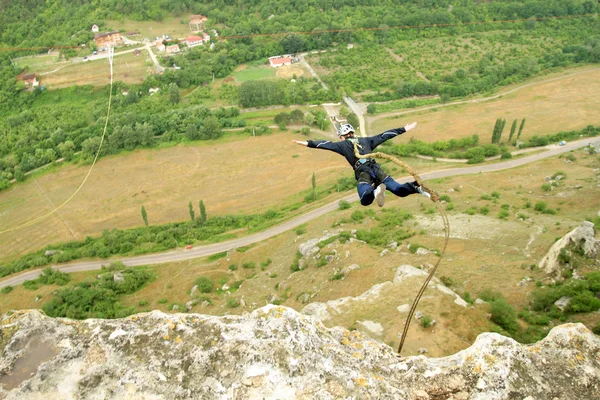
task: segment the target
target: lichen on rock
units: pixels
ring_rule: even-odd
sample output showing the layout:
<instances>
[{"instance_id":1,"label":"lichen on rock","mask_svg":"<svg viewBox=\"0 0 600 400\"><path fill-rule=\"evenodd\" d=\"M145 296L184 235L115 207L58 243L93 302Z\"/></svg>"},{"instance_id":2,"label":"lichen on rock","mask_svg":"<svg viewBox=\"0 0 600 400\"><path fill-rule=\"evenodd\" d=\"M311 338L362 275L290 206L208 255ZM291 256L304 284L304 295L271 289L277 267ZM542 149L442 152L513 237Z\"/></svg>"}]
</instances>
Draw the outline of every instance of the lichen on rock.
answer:
<instances>
[{"instance_id":1,"label":"lichen on rock","mask_svg":"<svg viewBox=\"0 0 600 400\"><path fill-rule=\"evenodd\" d=\"M337 327L329 329L316 319L282 306L268 305L243 316L218 317L196 314L167 314L155 311L117 320L92 319L81 321L49 318L37 310L20 311L2 320L2 356L0 360L0 398L11 399L97 398L110 399L229 399L271 398L306 399L359 398L364 399L413 399L429 397L439 399L508 399L519 398L600 399L600 339L581 324L568 324L554 328L544 341L528 346L494 333L481 334L472 346L454 355L442 358L410 357L399 358L392 348L374 340L364 333ZM41 359L32 357L36 339L54 350ZM33 373L19 374L25 359Z\"/></svg>"}]
</instances>

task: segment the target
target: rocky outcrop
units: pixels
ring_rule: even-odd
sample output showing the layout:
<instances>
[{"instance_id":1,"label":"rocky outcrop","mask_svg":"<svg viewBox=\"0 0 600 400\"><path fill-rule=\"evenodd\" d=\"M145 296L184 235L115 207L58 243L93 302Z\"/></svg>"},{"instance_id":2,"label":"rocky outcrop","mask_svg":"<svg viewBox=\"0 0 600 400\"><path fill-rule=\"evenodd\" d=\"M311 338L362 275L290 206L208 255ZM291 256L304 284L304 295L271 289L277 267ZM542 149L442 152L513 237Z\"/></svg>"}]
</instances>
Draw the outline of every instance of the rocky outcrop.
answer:
<instances>
[{"instance_id":1,"label":"rocky outcrop","mask_svg":"<svg viewBox=\"0 0 600 400\"><path fill-rule=\"evenodd\" d=\"M542 342L528 346L494 333L481 334L472 346L452 356L436 359L423 356L399 358L391 347L373 340L358 331L351 332L339 327L328 329L315 319L285 307L269 305L243 316L218 317L195 314L166 314L156 311L117 320L92 320L78 321L48 318L38 311L20 311L1 321L0 398L9 399L237 399L327 399L344 398L367 399L523 399L529 396L535 399L600 399L600 339L581 324L569 324L554 328Z\"/></svg>"},{"instance_id":2,"label":"rocky outcrop","mask_svg":"<svg viewBox=\"0 0 600 400\"><path fill-rule=\"evenodd\" d=\"M600 253L600 241L595 240L594 224L589 221L583 221L581 225L570 232L555 243L544 257L539 264L539 268L544 270L549 275L556 275L560 276L561 268L558 258L562 249L571 246L576 246L582 249L584 253L587 257L597 257Z\"/></svg>"}]
</instances>

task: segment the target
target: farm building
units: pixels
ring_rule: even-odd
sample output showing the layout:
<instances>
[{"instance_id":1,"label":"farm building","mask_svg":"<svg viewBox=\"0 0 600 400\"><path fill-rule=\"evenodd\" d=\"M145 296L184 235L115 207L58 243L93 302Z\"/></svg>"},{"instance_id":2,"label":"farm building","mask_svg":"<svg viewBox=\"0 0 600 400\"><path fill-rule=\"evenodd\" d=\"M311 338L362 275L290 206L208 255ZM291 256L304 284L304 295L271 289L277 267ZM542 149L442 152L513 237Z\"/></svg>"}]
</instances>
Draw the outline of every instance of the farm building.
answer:
<instances>
[{"instance_id":1,"label":"farm building","mask_svg":"<svg viewBox=\"0 0 600 400\"><path fill-rule=\"evenodd\" d=\"M99 31L99 27L95 24L94 24L91 29L93 33L98 33Z\"/></svg>"},{"instance_id":2,"label":"farm building","mask_svg":"<svg viewBox=\"0 0 600 400\"><path fill-rule=\"evenodd\" d=\"M26 89L38 87L39 85L39 81L35 73L29 73L31 74L26 74L21 76L21 78L24 83Z\"/></svg>"},{"instance_id":3,"label":"farm building","mask_svg":"<svg viewBox=\"0 0 600 400\"><path fill-rule=\"evenodd\" d=\"M271 67L276 68L282 66L291 65L293 61L293 58L289 55L284 55L280 56L274 56L269 58L269 62L271 66Z\"/></svg>"}]
</instances>

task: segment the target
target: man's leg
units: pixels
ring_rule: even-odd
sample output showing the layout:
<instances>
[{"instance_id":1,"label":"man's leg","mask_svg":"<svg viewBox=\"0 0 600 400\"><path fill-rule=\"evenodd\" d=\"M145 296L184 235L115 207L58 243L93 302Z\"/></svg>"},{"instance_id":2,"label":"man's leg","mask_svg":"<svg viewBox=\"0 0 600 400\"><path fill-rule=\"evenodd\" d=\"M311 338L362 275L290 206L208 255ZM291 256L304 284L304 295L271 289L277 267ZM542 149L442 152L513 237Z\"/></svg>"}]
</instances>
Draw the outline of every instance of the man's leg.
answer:
<instances>
[{"instance_id":1,"label":"man's leg","mask_svg":"<svg viewBox=\"0 0 600 400\"><path fill-rule=\"evenodd\" d=\"M374 193L374 189L371 184L362 182L357 183L357 189L360 200L361 205L366 206L372 204L375 198Z\"/></svg>"},{"instance_id":2,"label":"man's leg","mask_svg":"<svg viewBox=\"0 0 600 400\"><path fill-rule=\"evenodd\" d=\"M364 171L358 173L357 180L357 189L360 201L363 206L367 206L373 203L375 197L374 194L374 189L372 185L372 179L369 173Z\"/></svg>"},{"instance_id":3,"label":"man's leg","mask_svg":"<svg viewBox=\"0 0 600 400\"><path fill-rule=\"evenodd\" d=\"M389 176L382 182L386 185L388 191L389 190L397 196L401 197L405 197L412 194L418 193L416 187L414 183L409 183L401 184L395 181Z\"/></svg>"}]
</instances>

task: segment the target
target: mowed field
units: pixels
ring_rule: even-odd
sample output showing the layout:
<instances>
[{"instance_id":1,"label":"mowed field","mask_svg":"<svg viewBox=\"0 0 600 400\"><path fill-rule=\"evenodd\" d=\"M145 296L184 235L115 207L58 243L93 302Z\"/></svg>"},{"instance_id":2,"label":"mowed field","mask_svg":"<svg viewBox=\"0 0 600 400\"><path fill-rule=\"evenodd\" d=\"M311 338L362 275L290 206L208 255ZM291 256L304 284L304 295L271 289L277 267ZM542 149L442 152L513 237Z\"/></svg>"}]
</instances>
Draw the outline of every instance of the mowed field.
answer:
<instances>
[{"instance_id":1,"label":"mowed field","mask_svg":"<svg viewBox=\"0 0 600 400\"><path fill-rule=\"evenodd\" d=\"M303 77L301 76L308 77L309 76L308 72L302 67L300 63L297 63L292 65L275 68L268 66L245 66L245 65L238 67L233 74L235 77L237 82L245 82L245 81L275 77L283 79L289 79Z\"/></svg>"},{"instance_id":2,"label":"mowed field","mask_svg":"<svg viewBox=\"0 0 600 400\"><path fill-rule=\"evenodd\" d=\"M75 63L64 67L55 72L43 75L40 80L42 84L51 89L80 85L104 86L110 83L110 68L108 59L102 59L86 62ZM128 83L141 83L148 74L149 70L146 59L149 58L148 52L144 49L140 56L134 56L132 52L115 56L113 63L113 80Z\"/></svg>"},{"instance_id":3,"label":"mowed field","mask_svg":"<svg viewBox=\"0 0 600 400\"><path fill-rule=\"evenodd\" d=\"M146 208L150 224L158 224L189 219L188 204L191 200L197 209L199 200L203 199L209 216L258 212L303 200L296 195L311 188L311 176L315 173L318 186L335 183L341 176L351 176L351 169L343 158L332 153L305 148L293 143L291 139L305 139L299 135L286 132L252 138L247 137L225 143L198 143L165 149L139 150L126 155L106 157L99 160L86 184L77 196L54 216L28 228L0 235L0 260L11 259L54 242L82 239L87 235L98 234L105 229L135 227L143 224L140 212L142 204ZM4 229L19 225L44 214L63 202L72 194L83 180L90 166L69 166L0 192L0 223Z\"/></svg>"},{"instance_id":4,"label":"mowed field","mask_svg":"<svg viewBox=\"0 0 600 400\"><path fill-rule=\"evenodd\" d=\"M402 126L411 121L418 121L419 127L406 136L429 142L464 137L479 134L482 143L489 143L496 118L505 118L507 123L501 140L506 141L513 120L526 118L526 124L521 139L528 139L535 135L544 135L563 131L578 130L590 125L600 125L600 69L595 66L566 70L557 74L553 74L534 80L539 82L493 100L485 101L472 100L468 103L444 107L438 106L424 111L407 113L401 111L392 116L382 115L368 118L369 134L377 134L387 129ZM504 88L500 92L505 92L527 83Z\"/></svg>"},{"instance_id":5,"label":"mowed field","mask_svg":"<svg viewBox=\"0 0 600 400\"><path fill-rule=\"evenodd\" d=\"M13 61L17 67L21 68L25 68L28 72L43 73L51 71L56 69L71 64L67 61L58 62L59 58L57 53L52 54L46 54L35 56L22 57L14 60Z\"/></svg>"},{"instance_id":6,"label":"mowed field","mask_svg":"<svg viewBox=\"0 0 600 400\"><path fill-rule=\"evenodd\" d=\"M188 21L188 16L178 18L167 18L160 22L154 21L140 21L128 20L126 19L122 21L114 20L105 20L106 27L114 30L118 30L125 34L129 32L136 32L139 34L135 36L126 36L130 39L135 40L140 40L147 38L151 40L156 37L160 37L163 35L168 35L173 38L185 37L191 34L191 33L188 23L181 24L182 19Z\"/></svg>"}]
</instances>

